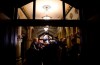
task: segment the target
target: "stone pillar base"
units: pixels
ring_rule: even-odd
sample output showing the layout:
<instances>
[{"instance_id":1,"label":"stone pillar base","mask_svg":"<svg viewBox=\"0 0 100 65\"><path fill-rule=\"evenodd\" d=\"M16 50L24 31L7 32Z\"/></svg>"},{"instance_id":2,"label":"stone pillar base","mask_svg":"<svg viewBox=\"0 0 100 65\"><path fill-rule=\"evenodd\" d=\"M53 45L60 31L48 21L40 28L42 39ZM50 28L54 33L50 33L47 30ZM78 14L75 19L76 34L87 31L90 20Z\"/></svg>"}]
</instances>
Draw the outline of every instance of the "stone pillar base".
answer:
<instances>
[{"instance_id":1,"label":"stone pillar base","mask_svg":"<svg viewBox=\"0 0 100 65\"><path fill-rule=\"evenodd\" d=\"M16 58L16 65L22 65L22 58L18 58L17 60Z\"/></svg>"}]
</instances>

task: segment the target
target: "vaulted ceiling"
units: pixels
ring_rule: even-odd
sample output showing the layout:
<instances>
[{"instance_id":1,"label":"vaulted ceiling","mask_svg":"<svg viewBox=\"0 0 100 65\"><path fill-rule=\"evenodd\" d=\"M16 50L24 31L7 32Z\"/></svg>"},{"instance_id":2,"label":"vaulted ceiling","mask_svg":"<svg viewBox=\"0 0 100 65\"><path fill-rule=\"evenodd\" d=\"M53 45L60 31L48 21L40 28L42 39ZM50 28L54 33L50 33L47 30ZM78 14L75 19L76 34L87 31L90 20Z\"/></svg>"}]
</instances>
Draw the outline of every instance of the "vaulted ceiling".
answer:
<instances>
[{"instance_id":1,"label":"vaulted ceiling","mask_svg":"<svg viewBox=\"0 0 100 65\"><path fill-rule=\"evenodd\" d=\"M83 12L80 12L84 15L82 16L84 20L85 18L86 20L92 17L95 17L93 18L98 17L99 13L98 15L99 11L99 4L98 0L87 1L85 0L60 0L63 1L66 3L71 4L69 5L76 7L74 8L80 9L78 8L83 9L81 11ZM22 6L27 4L33 1L33 2L36 0L0 0L0 11L10 18L13 18L14 13L13 15L14 11L14 7L18 6L16 7L22 7Z\"/></svg>"},{"instance_id":2,"label":"vaulted ceiling","mask_svg":"<svg viewBox=\"0 0 100 65\"><path fill-rule=\"evenodd\" d=\"M40 36L41 34L45 33L44 28L46 26L36 26L35 25L34 30L33 36L36 37ZM55 37L57 33L57 27L55 27L49 26L48 29L48 33L53 36Z\"/></svg>"},{"instance_id":3,"label":"vaulted ceiling","mask_svg":"<svg viewBox=\"0 0 100 65\"><path fill-rule=\"evenodd\" d=\"M23 7L18 8L18 19L33 19L33 14L34 16L33 12L35 11L35 18L36 19L43 19L47 17L49 17L51 21L52 20L57 20L55 19L59 20L62 20L63 18L63 13L64 15L63 11L64 12L63 10L65 9L65 16L66 20L79 20L80 16L79 18L79 9L77 9L69 4L65 2L64 1L65 8L61 5L63 5L63 1L59 0L36 0L35 10L34 9L33 6L34 8L34 1L28 3L28 4L21 6Z\"/></svg>"},{"instance_id":4,"label":"vaulted ceiling","mask_svg":"<svg viewBox=\"0 0 100 65\"><path fill-rule=\"evenodd\" d=\"M14 16L14 10L15 12L14 8L17 7L19 8L33 1L34 2L38 0L8 0L10 1L6 0L2 0L4 1L0 1L0 10L8 16L8 17L13 18ZM79 1L77 0L73 1L75 0L53 0L56 1L64 1L66 3L71 4L69 5L76 7L74 8L79 8L78 4L79 6ZM50 0L50 1L51 1L52 0ZM59 12L59 11L58 10L58 12ZM61 14L62 14L62 13L61 12ZM59 17L59 16L58 15L58 17ZM31 18L32 18L32 17L31 16ZM29 19L30 19L30 18L29 17Z\"/></svg>"}]
</instances>

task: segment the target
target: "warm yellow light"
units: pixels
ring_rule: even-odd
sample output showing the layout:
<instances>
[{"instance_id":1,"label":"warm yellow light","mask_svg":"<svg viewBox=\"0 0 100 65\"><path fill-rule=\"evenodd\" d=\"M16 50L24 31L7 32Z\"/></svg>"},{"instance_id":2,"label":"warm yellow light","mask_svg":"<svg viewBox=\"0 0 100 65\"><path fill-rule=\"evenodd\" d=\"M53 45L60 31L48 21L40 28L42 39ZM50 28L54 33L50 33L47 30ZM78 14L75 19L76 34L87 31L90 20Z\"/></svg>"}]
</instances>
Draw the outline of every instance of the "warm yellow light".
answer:
<instances>
[{"instance_id":1,"label":"warm yellow light","mask_svg":"<svg viewBox=\"0 0 100 65\"><path fill-rule=\"evenodd\" d=\"M46 20L50 20L52 18L48 16L44 16L43 19Z\"/></svg>"},{"instance_id":2,"label":"warm yellow light","mask_svg":"<svg viewBox=\"0 0 100 65\"><path fill-rule=\"evenodd\" d=\"M62 13L63 15L62 10L63 12L62 8L62 1L58 0L36 0L36 17L34 18L39 19L51 19L51 18L49 18L52 17L52 20L53 19L58 19L59 16L59 18L62 17ZM46 15L50 16L50 17L49 17L47 17L47 16ZM42 16L46 16L45 18Z\"/></svg>"},{"instance_id":3,"label":"warm yellow light","mask_svg":"<svg viewBox=\"0 0 100 65\"><path fill-rule=\"evenodd\" d=\"M44 31L48 31L48 30L47 26L45 29L44 27Z\"/></svg>"}]
</instances>

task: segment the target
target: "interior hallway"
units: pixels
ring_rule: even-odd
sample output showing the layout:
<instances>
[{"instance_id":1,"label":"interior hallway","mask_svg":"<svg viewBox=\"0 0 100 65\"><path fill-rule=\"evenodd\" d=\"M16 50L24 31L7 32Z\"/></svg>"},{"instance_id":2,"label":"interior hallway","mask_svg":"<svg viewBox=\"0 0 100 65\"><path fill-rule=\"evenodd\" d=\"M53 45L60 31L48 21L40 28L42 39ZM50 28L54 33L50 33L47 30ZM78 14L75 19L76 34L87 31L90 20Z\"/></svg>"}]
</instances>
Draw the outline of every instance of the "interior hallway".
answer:
<instances>
[{"instance_id":1,"label":"interior hallway","mask_svg":"<svg viewBox=\"0 0 100 65\"><path fill-rule=\"evenodd\" d=\"M32 1L35 3L36 0L18 0L14 1L16 0L12 0L6 1L8 0L2 0L4 1L1 0L0 3L0 31L1 29L0 34L0 49L1 53L0 54L0 58L1 62L0 63L5 65L7 64L12 65L21 64L21 59L23 59L19 57L20 55L20 46L21 41L19 42L18 42L19 44L17 44L17 40L21 40L21 37L17 35L18 33L18 27L14 26L17 24L19 27L21 22L22 24L20 25L26 25L25 28L26 29L27 29L27 25L31 26L32 25L34 27L33 25L38 25L38 26L42 25L42 26L46 24L46 25L48 24L52 25L63 26L64 24L65 28L67 26L79 26L79 27L81 31L81 37L82 35L81 42L82 49L81 52L82 50L81 56L82 60L81 64L87 65L94 64L95 64L95 65L99 63L98 61L99 57L99 52L98 54L99 49L99 45L98 44L99 40L98 36L100 35L99 28L98 20L100 19L99 16L99 2L95 1L97 0L88 1L90 2L86 1L82 1L82 3L81 4L80 0L62 0L60 1L65 1L63 2L68 3L74 7L79 9L80 12L80 20L79 19L79 18L75 18L78 19L79 21L76 20L71 20L74 17L71 13L70 20L68 20L70 18L65 19L65 16L61 17L59 21L58 19L56 24L55 21L56 23L55 17L53 21L49 20L48 21L40 20L40 21L35 19L35 11L34 13L35 9L33 5L33 7L34 11L30 10L32 12L25 11L28 12L27 17L22 13L22 17L17 16L17 10L16 8L18 7L20 12L22 12L22 11L24 8L21 10L20 10L20 6L21 8L22 6L27 4ZM19 18L20 19L27 19L25 20L15 20ZM65 13L63 10L63 14L65 14ZM16 54L18 51L18 55ZM33 18L32 19L32 20L29 19ZM29 47L28 45L27 49ZM68 11L67 8L66 10ZM58 0L56 0L58 1L60 0ZM64 7L62 8L64 9ZM58 9L57 11L59 11ZM61 35L60 33L59 35ZM17 47L18 47L19 47L18 49ZM16 51L16 47L17 49ZM27 11L27 8L26 9ZM63 19L65 20L62 20ZM10 24L12 25L9 25ZM29 44L29 41L28 42Z\"/></svg>"},{"instance_id":2,"label":"interior hallway","mask_svg":"<svg viewBox=\"0 0 100 65\"><path fill-rule=\"evenodd\" d=\"M18 38L17 38L16 53L16 58L17 62L15 63L18 65L22 65L25 61L26 63L26 57L23 55L26 55L26 52L30 47L32 43L34 38L38 38L41 43L44 41L42 40L46 38L43 38L47 36L48 39L51 40L55 40L56 37L58 37L59 42L61 39L62 38L66 38L66 43L64 43L68 46L64 49L68 49L69 52L72 46L72 44L71 40L75 37L76 39L76 43L79 44L80 48L81 51L81 49L80 42L81 44L80 39L81 35L80 37L80 31L78 27L56 27L45 25L47 26L26 26L28 27L19 26L17 29L18 33L17 31L18 35L17 33ZM59 54L57 54L58 56L59 57L60 52L62 52L60 49L58 52ZM68 61L68 63L70 59L66 60L66 63ZM24 45L24 48L20 47L23 45ZM38 61L34 61L32 62L36 62ZM23 56L24 59L22 59ZM58 59L61 60L61 58ZM75 35L77 36L76 38ZM48 51L50 52L49 49ZM59 49L58 47L57 49ZM51 52L50 54L52 54ZM51 60L53 60L52 58ZM25 37L27 38L24 38ZM79 54L80 56L80 53ZM42 63L43 65L43 62Z\"/></svg>"}]
</instances>

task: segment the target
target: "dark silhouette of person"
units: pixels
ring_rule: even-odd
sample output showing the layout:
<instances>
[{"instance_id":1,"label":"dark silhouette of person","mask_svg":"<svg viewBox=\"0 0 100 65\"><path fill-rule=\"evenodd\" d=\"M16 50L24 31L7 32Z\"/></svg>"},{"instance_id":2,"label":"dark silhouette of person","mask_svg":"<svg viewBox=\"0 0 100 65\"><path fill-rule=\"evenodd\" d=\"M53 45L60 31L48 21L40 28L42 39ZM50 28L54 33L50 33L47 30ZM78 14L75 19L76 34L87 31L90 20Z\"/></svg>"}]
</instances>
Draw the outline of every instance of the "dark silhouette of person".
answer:
<instances>
[{"instance_id":1,"label":"dark silhouette of person","mask_svg":"<svg viewBox=\"0 0 100 65\"><path fill-rule=\"evenodd\" d=\"M79 65L78 54L80 53L79 44L77 44L76 39L76 37L75 37L70 41L72 42L72 46L69 52L70 56L70 57L71 62L70 60L71 64Z\"/></svg>"},{"instance_id":2,"label":"dark silhouette of person","mask_svg":"<svg viewBox=\"0 0 100 65\"><path fill-rule=\"evenodd\" d=\"M44 52L43 57L43 65L57 65L57 47L55 42L50 42L50 44L46 45L43 50L43 54Z\"/></svg>"},{"instance_id":3,"label":"dark silhouette of person","mask_svg":"<svg viewBox=\"0 0 100 65\"><path fill-rule=\"evenodd\" d=\"M42 65L41 57L40 52L39 44L37 40L35 39L34 39L30 47L27 51L26 55L27 63L29 65Z\"/></svg>"},{"instance_id":4,"label":"dark silhouette of person","mask_svg":"<svg viewBox=\"0 0 100 65\"><path fill-rule=\"evenodd\" d=\"M68 64L68 56L67 49L67 45L66 38L62 38L60 43L61 49L62 47L61 58L61 64L59 65L64 65Z\"/></svg>"}]
</instances>

